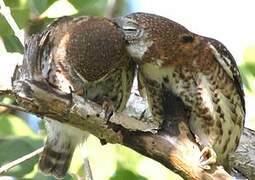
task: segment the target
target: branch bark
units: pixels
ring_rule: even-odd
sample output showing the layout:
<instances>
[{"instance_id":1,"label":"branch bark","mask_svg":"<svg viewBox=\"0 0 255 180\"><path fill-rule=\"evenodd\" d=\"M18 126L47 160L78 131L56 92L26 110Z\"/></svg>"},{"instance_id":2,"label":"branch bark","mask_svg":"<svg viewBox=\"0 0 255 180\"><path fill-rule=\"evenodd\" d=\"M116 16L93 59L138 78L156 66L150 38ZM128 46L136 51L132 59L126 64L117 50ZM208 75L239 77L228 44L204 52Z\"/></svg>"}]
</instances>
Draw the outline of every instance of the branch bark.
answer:
<instances>
[{"instance_id":1,"label":"branch bark","mask_svg":"<svg viewBox=\"0 0 255 180\"><path fill-rule=\"evenodd\" d=\"M192 140L191 136L183 120L177 125L180 132L178 136L173 137L167 133L163 131L157 134L149 132L134 131L116 124L107 121L104 117L104 112L100 106L92 102L87 102L76 96L70 104L70 96L57 93L49 89L49 86L43 82L31 81L25 80L23 81L16 81L14 87L14 92L17 92L12 96L16 96L19 103L28 110L40 116L47 116L63 123L67 123L80 129L88 131L101 139L105 139L108 143L118 143L129 147L139 152L160 162L170 169L176 172L186 178L195 179L214 179L218 174L222 175L220 179L230 179L229 175L221 169L217 168L209 172L201 170L198 165L199 161L200 151L196 144ZM135 119L123 114L119 114L112 117L112 119L122 117L129 121L138 121Z\"/></svg>"}]
</instances>

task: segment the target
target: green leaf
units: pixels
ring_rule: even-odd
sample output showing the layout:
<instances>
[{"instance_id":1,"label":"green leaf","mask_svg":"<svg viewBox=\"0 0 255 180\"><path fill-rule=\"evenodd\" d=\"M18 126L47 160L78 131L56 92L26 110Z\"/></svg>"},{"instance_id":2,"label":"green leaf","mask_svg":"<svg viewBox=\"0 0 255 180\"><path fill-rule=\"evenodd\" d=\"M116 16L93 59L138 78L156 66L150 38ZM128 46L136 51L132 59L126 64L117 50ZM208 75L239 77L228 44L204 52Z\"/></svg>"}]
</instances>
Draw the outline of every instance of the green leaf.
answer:
<instances>
[{"instance_id":1,"label":"green leaf","mask_svg":"<svg viewBox=\"0 0 255 180\"><path fill-rule=\"evenodd\" d=\"M9 7L11 11L11 15L12 15L15 21L19 27L19 28L23 28L26 24L26 23L30 17L30 7L28 5L27 0L5 0L5 5Z\"/></svg>"},{"instance_id":2,"label":"green leaf","mask_svg":"<svg viewBox=\"0 0 255 180\"><path fill-rule=\"evenodd\" d=\"M251 92L255 91L254 87L252 83L254 82L255 78L255 63L253 62L248 61L248 62L241 65L240 64L240 68L239 66L241 74L244 84L249 91Z\"/></svg>"},{"instance_id":3,"label":"green leaf","mask_svg":"<svg viewBox=\"0 0 255 180\"><path fill-rule=\"evenodd\" d=\"M17 8L22 6L23 4L24 6L24 0L23 1L21 0L4 0L5 5L11 8Z\"/></svg>"},{"instance_id":4,"label":"green leaf","mask_svg":"<svg viewBox=\"0 0 255 180\"><path fill-rule=\"evenodd\" d=\"M117 156L116 158L119 164L120 163L125 164L125 167L131 170L136 171L137 167L139 164L144 158L145 157L136 152L131 150L128 148L124 146L118 145L114 146L116 147Z\"/></svg>"},{"instance_id":5,"label":"green leaf","mask_svg":"<svg viewBox=\"0 0 255 180\"><path fill-rule=\"evenodd\" d=\"M24 50L23 46L18 38L14 35L9 35L7 36L2 36L5 47L8 52L18 52L22 54L23 54Z\"/></svg>"},{"instance_id":6,"label":"green leaf","mask_svg":"<svg viewBox=\"0 0 255 180\"><path fill-rule=\"evenodd\" d=\"M14 33L11 27L6 20L5 17L0 14L0 28L1 26L0 31L0 36L5 36L9 35L14 34Z\"/></svg>"},{"instance_id":7,"label":"green leaf","mask_svg":"<svg viewBox=\"0 0 255 180\"><path fill-rule=\"evenodd\" d=\"M107 3L107 0L86 0L82 1L72 0L68 0L79 12L79 14L102 16L105 15Z\"/></svg>"},{"instance_id":8,"label":"green leaf","mask_svg":"<svg viewBox=\"0 0 255 180\"><path fill-rule=\"evenodd\" d=\"M12 137L13 138L4 138L0 139L0 166L15 160L31 152L35 149L31 144L36 144L40 143L39 140L36 140L29 137L20 137L16 138ZM26 174L32 171L34 167L38 160L38 157L35 157L23 162L9 170L9 171L3 174L4 175L12 176L17 177L22 177ZM3 153L3 152L7 152L8 153Z\"/></svg>"},{"instance_id":9,"label":"green leaf","mask_svg":"<svg viewBox=\"0 0 255 180\"><path fill-rule=\"evenodd\" d=\"M11 9L11 13L13 17L19 28L21 28L25 27L27 23L30 18L30 13L31 15L30 8L28 7L24 7L26 8Z\"/></svg>"},{"instance_id":10,"label":"green leaf","mask_svg":"<svg viewBox=\"0 0 255 180\"><path fill-rule=\"evenodd\" d=\"M131 171L128 169L127 169L120 164L122 163L118 163L117 165L117 169L115 173L110 179L111 180L122 180L126 179L139 180L146 180L148 179L144 177Z\"/></svg>"},{"instance_id":11,"label":"green leaf","mask_svg":"<svg viewBox=\"0 0 255 180\"><path fill-rule=\"evenodd\" d=\"M51 6L56 0L29 0L29 4L30 6L33 10L33 12L35 12L39 15L41 14Z\"/></svg>"},{"instance_id":12,"label":"green leaf","mask_svg":"<svg viewBox=\"0 0 255 180\"><path fill-rule=\"evenodd\" d=\"M38 137L26 123L26 122L16 116L9 114L4 114L0 116L0 137L12 135L19 136L23 136Z\"/></svg>"},{"instance_id":13,"label":"green leaf","mask_svg":"<svg viewBox=\"0 0 255 180\"><path fill-rule=\"evenodd\" d=\"M32 13L34 17L35 16L39 16L53 4L56 0L15 0L6 0L6 2L5 4L10 8L11 12L12 15L15 21L20 28L26 27L29 20L30 20L31 16Z\"/></svg>"},{"instance_id":14,"label":"green leaf","mask_svg":"<svg viewBox=\"0 0 255 180\"><path fill-rule=\"evenodd\" d=\"M247 71L255 77L255 63L252 63L251 62L243 64L245 65Z\"/></svg>"},{"instance_id":15,"label":"green leaf","mask_svg":"<svg viewBox=\"0 0 255 180\"><path fill-rule=\"evenodd\" d=\"M34 178L33 176L33 180L56 180L56 178L52 176L49 176L45 175L40 172L38 172L35 176ZM69 174L67 174L64 178L63 180L73 180L76 179Z\"/></svg>"},{"instance_id":16,"label":"green leaf","mask_svg":"<svg viewBox=\"0 0 255 180\"><path fill-rule=\"evenodd\" d=\"M83 8L89 7L94 4L96 4L94 3L98 0L85 0L81 1L73 0L68 0L76 9L80 10L81 9L85 9Z\"/></svg>"}]
</instances>

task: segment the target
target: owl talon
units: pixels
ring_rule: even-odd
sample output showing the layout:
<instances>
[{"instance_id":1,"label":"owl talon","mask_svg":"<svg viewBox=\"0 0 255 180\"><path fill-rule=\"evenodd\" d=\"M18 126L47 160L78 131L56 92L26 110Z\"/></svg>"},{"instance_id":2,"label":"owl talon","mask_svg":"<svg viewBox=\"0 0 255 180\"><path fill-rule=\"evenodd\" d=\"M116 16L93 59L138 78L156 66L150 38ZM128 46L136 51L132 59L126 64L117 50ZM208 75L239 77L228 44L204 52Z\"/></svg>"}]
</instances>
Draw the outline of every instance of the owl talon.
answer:
<instances>
[{"instance_id":1,"label":"owl talon","mask_svg":"<svg viewBox=\"0 0 255 180\"><path fill-rule=\"evenodd\" d=\"M71 104L70 102L71 106L73 103L73 95L74 91L73 91L72 87L69 86L70 94L69 92L70 100Z\"/></svg>"},{"instance_id":2,"label":"owl talon","mask_svg":"<svg viewBox=\"0 0 255 180\"><path fill-rule=\"evenodd\" d=\"M200 162L200 167L206 170L210 170L211 168L210 164L211 165L212 165L216 163L217 156L214 150L210 147L206 147L202 149L200 159L199 158Z\"/></svg>"},{"instance_id":3,"label":"owl talon","mask_svg":"<svg viewBox=\"0 0 255 180\"><path fill-rule=\"evenodd\" d=\"M145 114L147 110L145 109L141 114L139 118L139 120L142 120L145 116Z\"/></svg>"},{"instance_id":4,"label":"owl talon","mask_svg":"<svg viewBox=\"0 0 255 180\"><path fill-rule=\"evenodd\" d=\"M115 110L113 103L110 101L104 101L102 105L103 108L105 112L105 118L107 122L109 121Z\"/></svg>"},{"instance_id":5,"label":"owl talon","mask_svg":"<svg viewBox=\"0 0 255 180\"><path fill-rule=\"evenodd\" d=\"M68 105L69 109L68 107L67 109L64 113L65 116L68 116L74 104L73 98L74 100L74 95L75 95L71 87L69 85L70 93L68 93L69 99Z\"/></svg>"}]
</instances>

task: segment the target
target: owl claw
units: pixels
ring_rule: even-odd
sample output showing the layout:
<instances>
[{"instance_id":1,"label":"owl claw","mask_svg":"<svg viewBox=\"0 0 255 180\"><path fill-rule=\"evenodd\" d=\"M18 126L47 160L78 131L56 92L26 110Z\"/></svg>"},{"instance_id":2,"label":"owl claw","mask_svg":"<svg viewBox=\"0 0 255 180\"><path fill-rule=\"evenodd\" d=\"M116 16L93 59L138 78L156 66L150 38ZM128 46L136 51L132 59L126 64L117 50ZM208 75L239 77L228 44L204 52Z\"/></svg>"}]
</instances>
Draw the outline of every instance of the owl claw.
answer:
<instances>
[{"instance_id":1,"label":"owl claw","mask_svg":"<svg viewBox=\"0 0 255 180\"><path fill-rule=\"evenodd\" d=\"M216 163L217 156L214 150L210 147L204 147L201 152L201 155L199 161L200 159L200 166L202 169L209 170L211 169L211 166L209 165L212 165Z\"/></svg>"},{"instance_id":2,"label":"owl claw","mask_svg":"<svg viewBox=\"0 0 255 180\"><path fill-rule=\"evenodd\" d=\"M104 108L105 114L105 118L107 121L108 122L113 114L115 110L113 103L110 101L104 101L102 105L103 110Z\"/></svg>"},{"instance_id":3,"label":"owl claw","mask_svg":"<svg viewBox=\"0 0 255 180\"><path fill-rule=\"evenodd\" d=\"M67 108L67 109L64 113L65 116L68 116L74 104L74 100L73 102L74 97L74 93L71 87L69 85L70 93L68 93L69 99L69 100L68 104L69 102L68 107L70 108Z\"/></svg>"}]
</instances>

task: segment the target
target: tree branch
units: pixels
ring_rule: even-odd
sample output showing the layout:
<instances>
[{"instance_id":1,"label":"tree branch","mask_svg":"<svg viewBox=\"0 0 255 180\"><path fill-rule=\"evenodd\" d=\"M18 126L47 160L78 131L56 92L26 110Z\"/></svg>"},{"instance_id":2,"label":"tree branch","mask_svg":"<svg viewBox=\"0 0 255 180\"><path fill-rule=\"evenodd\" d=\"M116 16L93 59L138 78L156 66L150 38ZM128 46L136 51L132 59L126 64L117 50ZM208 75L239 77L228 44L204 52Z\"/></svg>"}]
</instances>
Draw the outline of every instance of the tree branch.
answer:
<instances>
[{"instance_id":1,"label":"tree branch","mask_svg":"<svg viewBox=\"0 0 255 180\"><path fill-rule=\"evenodd\" d=\"M105 16L109 18L116 17L114 16L120 15L123 5L124 4L123 0L107 0L107 4Z\"/></svg>"},{"instance_id":2,"label":"tree branch","mask_svg":"<svg viewBox=\"0 0 255 180\"><path fill-rule=\"evenodd\" d=\"M105 139L107 142L123 144L139 152L160 162L172 170L180 174L184 177L188 177L194 179L212 179L217 177L214 175L221 174L226 179L231 178L227 173L220 169L215 169L210 172L204 171L199 167L199 163L200 151L197 145L193 141L186 126L182 121L178 124L180 133L178 136L173 137L169 136L165 131L158 134L154 134L149 132L132 131L123 127L122 126L107 122L104 118L104 112L100 106L92 102L85 102L82 98L76 97L75 98L71 107L68 96L61 95L49 90L47 85L41 82L31 81L33 82L27 81L19 81L15 82L14 91L23 99L19 99L20 104L39 116L46 116L57 120L63 123L67 123L80 129L88 131L101 139ZM120 114L118 117L122 116L131 121L136 121L136 119Z\"/></svg>"},{"instance_id":3,"label":"tree branch","mask_svg":"<svg viewBox=\"0 0 255 180\"><path fill-rule=\"evenodd\" d=\"M3 107L7 107L7 108L16 110L26 112L26 109L22 107L16 105L10 104L8 104L0 102L0 108L2 106Z\"/></svg>"}]
</instances>

